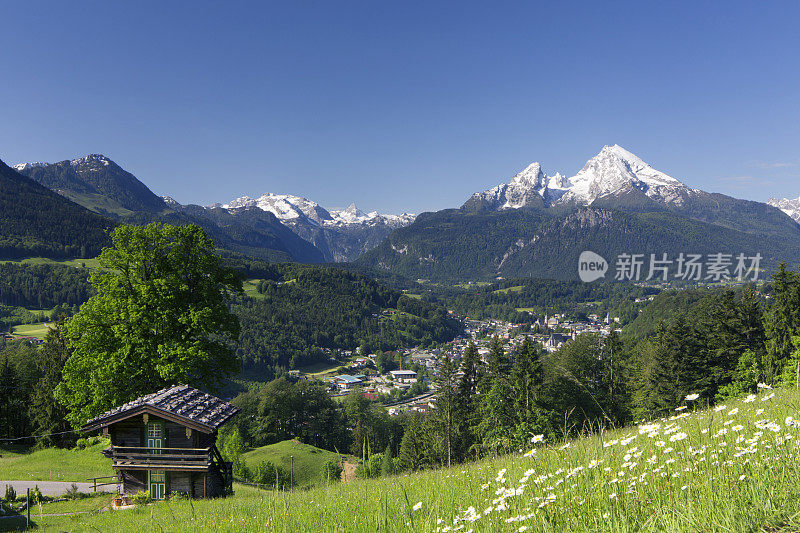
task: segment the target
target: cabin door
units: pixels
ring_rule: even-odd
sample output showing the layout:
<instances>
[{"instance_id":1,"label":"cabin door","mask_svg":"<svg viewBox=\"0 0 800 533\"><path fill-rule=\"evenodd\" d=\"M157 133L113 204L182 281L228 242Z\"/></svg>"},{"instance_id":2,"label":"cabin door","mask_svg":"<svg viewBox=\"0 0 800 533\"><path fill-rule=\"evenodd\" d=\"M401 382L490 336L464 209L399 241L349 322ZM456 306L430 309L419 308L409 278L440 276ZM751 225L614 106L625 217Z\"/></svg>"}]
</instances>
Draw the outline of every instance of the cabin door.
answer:
<instances>
[{"instance_id":1,"label":"cabin door","mask_svg":"<svg viewBox=\"0 0 800 533\"><path fill-rule=\"evenodd\" d=\"M147 424L147 446L151 454L159 454L163 453L164 443L164 427L162 422L152 422Z\"/></svg>"},{"instance_id":2,"label":"cabin door","mask_svg":"<svg viewBox=\"0 0 800 533\"><path fill-rule=\"evenodd\" d=\"M166 485L165 480L165 471L148 471L149 479L149 490L151 498L155 500L161 500L165 499L165 489Z\"/></svg>"}]
</instances>

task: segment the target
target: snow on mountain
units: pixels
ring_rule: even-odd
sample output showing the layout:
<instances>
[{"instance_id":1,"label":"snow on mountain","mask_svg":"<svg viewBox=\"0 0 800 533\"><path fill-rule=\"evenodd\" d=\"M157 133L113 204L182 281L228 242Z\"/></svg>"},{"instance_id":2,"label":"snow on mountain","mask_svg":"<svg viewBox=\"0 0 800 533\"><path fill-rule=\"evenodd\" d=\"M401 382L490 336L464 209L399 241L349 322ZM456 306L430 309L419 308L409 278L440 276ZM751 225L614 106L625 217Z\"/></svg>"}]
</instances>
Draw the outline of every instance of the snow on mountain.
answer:
<instances>
[{"instance_id":1,"label":"snow on mountain","mask_svg":"<svg viewBox=\"0 0 800 533\"><path fill-rule=\"evenodd\" d=\"M310 223L314 225L321 225L332 218L328 211L315 202L299 196L281 194L267 193L256 199L245 196L236 199L226 204L222 204L222 208L230 210L238 208L255 206L265 211L272 212L281 222L296 222L301 221Z\"/></svg>"},{"instance_id":2,"label":"snow on mountain","mask_svg":"<svg viewBox=\"0 0 800 533\"><path fill-rule=\"evenodd\" d=\"M539 163L534 163L512 178L510 182L474 195L470 201L482 202L492 209L515 209L521 207L543 205L547 207L559 204L574 203L580 205L590 205L599 198L638 190L653 200L681 205L686 197L695 192L678 180L653 168L637 156L617 145L603 147L597 156L591 158L577 174L569 178L557 173L552 176L545 175Z\"/></svg>"},{"instance_id":3,"label":"snow on mountain","mask_svg":"<svg viewBox=\"0 0 800 533\"><path fill-rule=\"evenodd\" d=\"M780 209L797 222L800 223L800 197L795 199L781 198L782 199L774 198L770 198L767 202L767 204Z\"/></svg>"},{"instance_id":4,"label":"snow on mountain","mask_svg":"<svg viewBox=\"0 0 800 533\"><path fill-rule=\"evenodd\" d=\"M33 168L45 167L49 165L49 163L43 162L25 162L27 163L22 163L11 166L19 172L25 171L25 170Z\"/></svg>"},{"instance_id":5,"label":"snow on mountain","mask_svg":"<svg viewBox=\"0 0 800 533\"><path fill-rule=\"evenodd\" d=\"M79 174L84 172L97 171L101 167L110 165L113 161L102 155L96 154L92 154L81 158L75 159L70 161L70 166ZM18 164L13 166L14 169L20 172L33 168L49 167L52 163L40 162L27 162Z\"/></svg>"},{"instance_id":6,"label":"snow on mountain","mask_svg":"<svg viewBox=\"0 0 800 533\"><path fill-rule=\"evenodd\" d=\"M292 195L267 193L256 199L244 196L225 204L213 204L216 206L231 210L239 208L255 206L265 211L271 212L282 222L291 224L302 223L318 226L384 225L392 227L400 227L411 223L414 219L414 215L404 213L400 215L386 215L380 214L376 211L365 213L352 204L345 209L337 210L328 210L317 203L306 198Z\"/></svg>"},{"instance_id":7,"label":"snow on mountain","mask_svg":"<svg viewBox=\"0 0 800 533\"><path fill-rule=\"evenodd\" d=\"M173 198L169 196L161 196L160 198L162 199L167 206L171 208L179 207L182 205Z\"/></svg>"}]
</instances>

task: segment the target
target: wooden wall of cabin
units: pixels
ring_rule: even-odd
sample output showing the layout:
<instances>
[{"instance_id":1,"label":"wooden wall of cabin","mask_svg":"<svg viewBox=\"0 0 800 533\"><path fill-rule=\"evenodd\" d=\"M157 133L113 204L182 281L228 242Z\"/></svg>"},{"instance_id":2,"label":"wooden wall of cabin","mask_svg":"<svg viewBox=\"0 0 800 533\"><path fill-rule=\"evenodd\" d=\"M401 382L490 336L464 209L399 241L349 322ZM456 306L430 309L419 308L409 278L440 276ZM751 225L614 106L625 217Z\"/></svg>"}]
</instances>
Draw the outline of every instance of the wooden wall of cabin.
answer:
<instances>
[{"instance_id":1,"label":"wooden wall of cabin","mask_svg":"<svg viewBox=\"0 0 800 533\"><path fill-rule=\"evenodd\" d=\"M144 445L145 426L141 417L135 417L114 424L109 427L109 434L112 446L131 446L140 447Z\"/></svg>"},{"instance_id":2,"label":"wooden wall of cabin","mask_svg":"<svg viewBox=\"0 0 800 533\"><path fill-rule=\"evenodd\" d=\"M191 472L182 472L170 471L166 473L167 486L166 489L168 494L182 493L190 497L194 497L194 476L198 474Z\"/></svg>"},{"instance_id":3,"label":"wooden wall of cabin","mask_svg":"<svg viewBox=\"0 0 800 533\"><path fill-rule=\"evenodd\" d=\"M206 473L198 472L194 473L194 498L201 498L205 497L210 498L219 496L223 494L224 488L221 477L215 471L210 471ZM204 489L204 482L205 484L205 492Z\"/></svg>"},{"instance_id":4,"label":"wooden wall of cabin","mask_svg":"<svg viewBox=\"0 0 800 533\"><path fill-rule=\"evenodd\" d=\"M165 433L166 440L165 447L176 448L194 448L198 447L196 444L199 432L195 430L189 430L189 436L187 436L187 427L171 421L165 421Z\"/></svg>"},{"instance_id":5,"label":"wooden wall of cabin","mask_svg":"<svg viewBox=\"0 0 800 533\"><path fill-rule=\"evenodd\" d=\"M147 472L145 471L134 470L128 471L120 470L117 474L122 480L122 494L135 494L139 492L149 490L147 483Z\"/></svg>"},{"instance_id":6,"label":"wooden wall of cabin","mask_svg":"<svg viewBox=\"0 0 800 533\"><path fill-rule=\"evenodd\" d=\"M187 427L177 423L161 419L150 415L147 422L164 422L164 437L163 448L198 448L210 446L216 439L210 435L205 434L196 430L189 430L187 436ZM142 447L146 446L146 428L143 417L141 415L115 423L109 426L109 435L113 446L135 446Z\"/></svg>"}]
</instances>

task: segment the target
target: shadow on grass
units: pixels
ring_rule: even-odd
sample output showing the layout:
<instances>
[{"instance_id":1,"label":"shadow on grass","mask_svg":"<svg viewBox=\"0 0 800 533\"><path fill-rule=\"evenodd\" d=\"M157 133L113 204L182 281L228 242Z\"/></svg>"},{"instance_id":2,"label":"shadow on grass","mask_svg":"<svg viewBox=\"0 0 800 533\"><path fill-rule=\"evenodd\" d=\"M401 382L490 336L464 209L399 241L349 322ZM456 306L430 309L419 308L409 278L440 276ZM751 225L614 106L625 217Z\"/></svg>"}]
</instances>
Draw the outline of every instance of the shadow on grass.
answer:
<instances>
[{"instance_id":1,"label":"shadow on grass","mask_svg":"<svg viewBox=\"0 0 800 533\"><path fill-rule=\"evenodd\" d=\"M0 516L0 532L9 532L26 531L26 517L23 515L14 515L10 516ZM31 529L37 528L32 516L31 521Z\"/></svg>"}]
</instances>

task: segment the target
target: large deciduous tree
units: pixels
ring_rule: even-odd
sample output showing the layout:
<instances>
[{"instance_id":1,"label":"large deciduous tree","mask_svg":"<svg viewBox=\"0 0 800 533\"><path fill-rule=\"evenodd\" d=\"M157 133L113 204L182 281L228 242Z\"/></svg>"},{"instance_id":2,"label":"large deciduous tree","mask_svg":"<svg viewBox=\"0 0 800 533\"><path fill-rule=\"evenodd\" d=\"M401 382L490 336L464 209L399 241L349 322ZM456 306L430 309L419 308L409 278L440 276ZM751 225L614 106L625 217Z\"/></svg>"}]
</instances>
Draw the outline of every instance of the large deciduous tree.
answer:
<instances>
[{"instance_id":1,"label":"large deciduous tree","mask_svg":"<svg viewBox=\"0 0 800 533\"><path fill-rule=\"evenodd\" d=\"M224 267L211 239L197 225L175 226L153 223L146 226L120 226L111 233L113 247L104 249L99 259L100 269L91 275L90 281L97 291L65 325L72 352L63 369L63 380L56 390L56 398L69 409L69 421L75 426L110 408L162 387L180 383L202 388L212 388L237 369L237 361L228 342L239 334L239 321L226 307L229 292L242 290L241 280L233 270Z\"/></svg>"}]
</instances>

